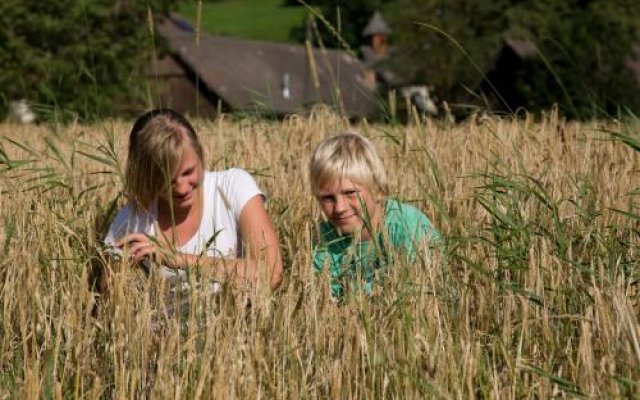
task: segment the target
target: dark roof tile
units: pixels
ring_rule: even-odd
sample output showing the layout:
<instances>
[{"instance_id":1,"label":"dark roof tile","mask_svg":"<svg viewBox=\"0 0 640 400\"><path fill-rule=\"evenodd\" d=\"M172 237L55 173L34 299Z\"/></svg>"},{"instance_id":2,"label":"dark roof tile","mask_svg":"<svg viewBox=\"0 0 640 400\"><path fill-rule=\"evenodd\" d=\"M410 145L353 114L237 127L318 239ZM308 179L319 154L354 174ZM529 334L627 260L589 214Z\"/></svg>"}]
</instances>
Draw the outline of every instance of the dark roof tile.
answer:
<instances>
[{"instance_id":1,"label":"dark roof tile","mask_svg":"<svg viewBox=\"0 0 640 400\"><path fill-rule=\"evenodd\" d=\"M343 51L329 49L321 50L314 48L309 56L305 46L240 39L202 34L197 46L194 33L179 29L170 18L163 18L157 23L158 31L167 41L174 54L197 75L210 91L214 92L233 108L242 110L262 108L281 114L296 112L309 105L323 103L339 107L348 115L357 117L370 115L376 108L375 91L364 83L364 68L360 61ZM317 71L318 88L315 87L312 73L314 63ZM337 103L338 93L342 101Z\"/></svg>"}]
</instances>

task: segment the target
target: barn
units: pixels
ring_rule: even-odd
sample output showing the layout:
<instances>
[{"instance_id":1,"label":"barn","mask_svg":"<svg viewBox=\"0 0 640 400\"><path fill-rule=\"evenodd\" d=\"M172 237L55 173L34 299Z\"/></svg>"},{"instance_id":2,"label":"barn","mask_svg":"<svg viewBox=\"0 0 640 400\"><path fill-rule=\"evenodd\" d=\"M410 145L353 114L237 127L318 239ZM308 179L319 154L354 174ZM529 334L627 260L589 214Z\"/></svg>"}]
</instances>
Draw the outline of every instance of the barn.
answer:
<instances>
[{"instance_id":1,"label":"barn","mask_svg":"<svg viewBox=\"0 0 640 400\"><path fill-rule=\"evenodd\" d=\"M307 110L311 106L321 103L332 107L343 115L353 118L367 117L375 113L378 101L374 82L368 79L367 70L359 60L345 51L333 49L320 49L309 46L267 42L201 34L198 39L192 25L178 15L174 14L156 19L156 30L159 37L165 42L168 52L152 61L148 74L154 106L171 107L186 114L210 117L221 111L257 113L264 115L282 116Z\"/></svg>"}]
</instances>

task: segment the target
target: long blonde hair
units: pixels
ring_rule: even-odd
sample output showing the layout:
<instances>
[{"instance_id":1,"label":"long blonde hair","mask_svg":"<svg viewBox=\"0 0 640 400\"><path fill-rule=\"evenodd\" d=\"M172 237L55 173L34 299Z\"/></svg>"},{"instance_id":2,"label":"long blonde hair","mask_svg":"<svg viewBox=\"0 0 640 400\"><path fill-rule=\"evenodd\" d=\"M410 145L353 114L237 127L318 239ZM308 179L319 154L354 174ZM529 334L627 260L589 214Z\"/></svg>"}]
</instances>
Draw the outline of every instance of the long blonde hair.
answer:
<instances>
[{"instance_id":1,"label":"long blonde hair","mask_svg":"<svg viewBox=\"0 0 640 400\"><path fill-rule=\"evenodd\" d=\"M124 189L128 197L138 206L148 210L155 199L164 191L170 190L171 181L175 172L178 167L186 146L191 146L202 164L204 165L204 159L202 147L193 127L186 118L176 111L166 108L150 110L138 118L134 124L129 137L128 156L125 171L125 178Z\"/></svg>"}]
</instances>

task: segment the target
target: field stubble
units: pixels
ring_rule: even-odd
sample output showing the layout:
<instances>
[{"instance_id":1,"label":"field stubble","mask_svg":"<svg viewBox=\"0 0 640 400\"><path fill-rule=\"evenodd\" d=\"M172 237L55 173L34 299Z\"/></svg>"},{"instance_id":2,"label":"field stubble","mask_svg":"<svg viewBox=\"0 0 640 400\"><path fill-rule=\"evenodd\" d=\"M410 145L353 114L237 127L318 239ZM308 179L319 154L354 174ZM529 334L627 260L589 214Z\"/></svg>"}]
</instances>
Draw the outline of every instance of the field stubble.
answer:
<instances>
[{"instance_id":1,"label":"field stubble","mask_svg":"<svg viewBox=\"0 0 640 400\"><path fill-rule=\"evenodd\" d=\"M632 397L640 393L640 331L638 323L638 195L639 153L604 132L631 128L618 123L567 123L552 113L539 120L478 117L452 127L433 121L413 127L361 124L354 127L332 114L321 111L276 122L223 119L197 122L210 170L239 166L252 172L269 198L269 212L277 227L285 260L285 283L276 293L227 287L220 296L192 293L185 313L172 317L162 312L162 283L124 265L113 265L109 296L97 299L90 286L100 235L111 209L122 204L119 166L123 165L130 122L113 121L91 126L32 126L0 125L2 174L0 249L0 397L169 398L475 398ZM448 240L445 252L409 265L399 262L391 267L385 288L369 299L355 295L340 307L329 299L327 276L310 271L312 237L318 212L308 188L307 165L312 147L325 136L352 127L372 138L385 160L394 195L423 209Z\"/></svg>"}]
</instances>

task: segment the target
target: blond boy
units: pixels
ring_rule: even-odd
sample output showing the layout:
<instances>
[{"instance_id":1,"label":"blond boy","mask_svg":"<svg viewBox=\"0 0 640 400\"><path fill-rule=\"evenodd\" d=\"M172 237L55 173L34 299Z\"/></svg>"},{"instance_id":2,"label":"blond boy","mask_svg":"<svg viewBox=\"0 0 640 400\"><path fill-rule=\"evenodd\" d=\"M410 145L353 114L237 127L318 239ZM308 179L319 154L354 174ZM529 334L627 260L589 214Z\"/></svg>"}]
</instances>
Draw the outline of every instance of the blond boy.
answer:
<instances>
[{"instance_id":1,"label":"blond boy","mask_svg":"<svg viewBox=\"0 0 640 400\"><path fill-rule=\"evenodd\" d=\"M328 266L331 279L331 289L333 297L340 298L344 296L346 286L362 287L367 294L372 291L378 270L385 267L390 261L391 253L401 254L409 261L415 260L417 251L423 243L440 241L440 235L423 212L412 206L390 198L385 168L373 145L364 137L355 133L342 133L318 143L313 153L310 165L310 179L313 192L326 219L319 225L319 236L313 251L313 267L320 271Z\"/></svg>"}]
</instances>

